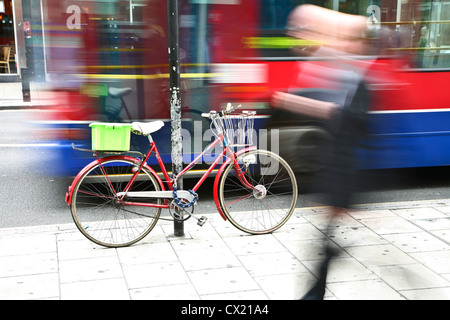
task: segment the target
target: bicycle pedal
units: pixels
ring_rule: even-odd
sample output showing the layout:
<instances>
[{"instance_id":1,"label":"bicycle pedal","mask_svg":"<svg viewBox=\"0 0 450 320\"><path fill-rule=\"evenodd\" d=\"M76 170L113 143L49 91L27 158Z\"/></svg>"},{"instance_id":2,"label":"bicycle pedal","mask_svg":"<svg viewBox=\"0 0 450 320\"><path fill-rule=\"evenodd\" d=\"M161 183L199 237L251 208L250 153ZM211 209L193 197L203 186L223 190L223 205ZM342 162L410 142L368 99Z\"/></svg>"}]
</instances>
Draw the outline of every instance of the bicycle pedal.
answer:
<instances>
[{"instance_id":1,"label":"bicycle pedal","mask_svg":"<svg viewBox=\"0 0 450 320\"><path fill-rule=\"evenodd\" d=\"M198 219L197 225L202 226L206 223L207 219L207 217L203 216L202 217Z\"/></svg>"}]
</instances>

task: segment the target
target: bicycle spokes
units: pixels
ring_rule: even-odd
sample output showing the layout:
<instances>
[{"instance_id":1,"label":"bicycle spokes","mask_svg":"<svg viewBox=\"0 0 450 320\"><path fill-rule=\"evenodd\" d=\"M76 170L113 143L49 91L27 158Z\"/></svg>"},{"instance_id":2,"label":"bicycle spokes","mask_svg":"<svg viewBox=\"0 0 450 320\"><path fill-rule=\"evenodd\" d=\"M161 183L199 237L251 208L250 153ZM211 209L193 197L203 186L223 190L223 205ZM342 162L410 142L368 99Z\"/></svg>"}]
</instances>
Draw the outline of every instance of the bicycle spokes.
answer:
<instances>
[{"instance_id":1,"label":"bicycle spokes","mask_svg":"<svg viewBox=\"0 0 450 320\"><path fill-rule=\"evenodd\" d=\"M285 161L277 155L265 150L253 150L238 156L224 171L219 190L220 202L225 215L237 228L250 233L260 234L274 231L283 225L291 215L295 207L297 196L297 189L295 177L292 171Z\"/></svg>"}]
</instances>

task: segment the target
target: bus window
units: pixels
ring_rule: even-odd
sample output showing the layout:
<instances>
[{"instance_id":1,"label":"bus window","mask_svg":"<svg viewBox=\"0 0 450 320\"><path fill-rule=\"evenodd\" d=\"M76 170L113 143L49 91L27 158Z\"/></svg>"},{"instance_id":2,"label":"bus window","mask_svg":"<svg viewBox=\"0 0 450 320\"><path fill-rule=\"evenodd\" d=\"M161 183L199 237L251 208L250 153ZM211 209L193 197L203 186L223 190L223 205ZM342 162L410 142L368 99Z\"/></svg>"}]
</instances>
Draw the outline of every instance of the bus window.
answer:
<instances>
[{"instance_id":1,"label":"bus window","mask_svg":"<svg viewBox=\"0 0 450 320\"><path fill-rule=\"evenodd\" d=\"M258 37L250 39L245 39L244 43L248 46L260 50L261 57L288 57L292 55L290 49L292 46L291 39L286 36L286 24L288 16L292 9L294 9L302 1L288 0L275 1L271 0L262 0L260 6L260 31Z\"/></svg>"},{"instance_id":2,"label":"bus window","mask_svg":"<svg viewBox=\"0 0 450 320\"><path fill-rule=\"evenodd\" d=\"M421 19L415 30L417 40L415 43L414 49L416 52L416 66L420 68L450 68L450 2L439 2L431 1L422 3L417 8L421 13Z\"/></svg>"},{"instance_id":3,"label":"bus window","mask_svg":"<svg viewBox=\"0 0 450 320\"><path fill-rule=\"evenodd\" d=\"M367 5L359 0L340 0L336 1L318 0L260 0L260 30L259 37L251 39L246 39L244 43L248 46L259 49L261 56L274 58L281 57L294 57L291 48L298 45L302 40L290 38L286 34L286 25L289 14L296 6L308 3L345 13L359 15L364 15L369 16L371 11ZM377 9L377 16L380 13Z\"/></svg>"},{"instance_id":4,"label":"bus window","mask_svg":"<svg viewBox=\"0 0 450 320\"><path fill-rule=\"evenodd\" d=\"M4 63L0 68L0 73L6 72L13 73L17 73L15 63L13 63L15 60L16 45L15 41L14 30L15 23L13 15L13 11L12 0L0 0L0 56L2 56L2 49L5 47L9 48L10 52L10 63L9 67Z\"/></svg>"}]
</instances>

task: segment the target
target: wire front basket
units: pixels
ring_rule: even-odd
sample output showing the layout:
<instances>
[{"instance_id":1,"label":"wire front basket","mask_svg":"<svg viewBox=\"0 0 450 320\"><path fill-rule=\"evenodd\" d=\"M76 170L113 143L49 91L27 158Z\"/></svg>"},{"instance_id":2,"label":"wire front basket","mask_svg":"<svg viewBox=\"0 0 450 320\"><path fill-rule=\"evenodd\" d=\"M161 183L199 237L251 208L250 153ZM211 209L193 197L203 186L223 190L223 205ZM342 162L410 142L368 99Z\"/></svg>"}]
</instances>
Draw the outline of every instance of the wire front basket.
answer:
<instances>
[{"instance_id":1,"label":"wire front basket","mask_svg":"<svg viewBox=\"0 0 450 320\"><path fill-rule=\"evenodd\" d=\"M256 112L244 111L240 114L225 115L221 117L216 118L214 122L216 128L218 133L223 133L225 142L227 146L232 147L242 147L249 146L253 145L254 129L254 119Z\"/></svg>"}]
</instances>

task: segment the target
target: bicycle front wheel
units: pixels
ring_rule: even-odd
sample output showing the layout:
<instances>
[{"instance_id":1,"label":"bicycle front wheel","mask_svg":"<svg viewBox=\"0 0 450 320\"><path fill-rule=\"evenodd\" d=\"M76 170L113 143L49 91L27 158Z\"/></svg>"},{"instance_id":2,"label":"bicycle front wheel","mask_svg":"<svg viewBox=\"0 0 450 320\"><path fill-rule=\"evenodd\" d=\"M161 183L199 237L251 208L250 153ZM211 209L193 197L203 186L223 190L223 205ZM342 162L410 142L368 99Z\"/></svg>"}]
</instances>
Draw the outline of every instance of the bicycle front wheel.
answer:
<instances>
[{"instance_id":1,"label":"bicycle front wheel","mask_svg":"<svg viewBox=\"0 0 450 320\"><path fill-rule=\"evenodd\" d=\"M225 169L219 185L219 198L222 209L226 217L234 226L243 231L252 234L264 234L272 232L281 227L290 217L294 211L297 199L297 185L295 176L289 165L278 155L266 150L252 150L237 156L237 165L232 161ZM243 177L237 177L243 173Z\"/></svg>"},{"instance_id":2,"label":"bicycle front wheel","mask_svg":"<svg viewBox=\"0 0 450 320\"><path fill-rule=\"evenodd\" d=\"M72 216L76 225L83 235L97 244L108 247L121 247L133 244L145 237L155 226L161 212L161 208L125 205L118 194L124 190L133 174L139 167L136 162L123 158L115 158L97 163L80 178L73 191L71 206ZM144 167L134 182L129 191L160 191L161 187L152 173ZM133 202L161 204L161 199L138 198L134 199L125 197L122 200Z\"/></svg>"}]
</instances>

